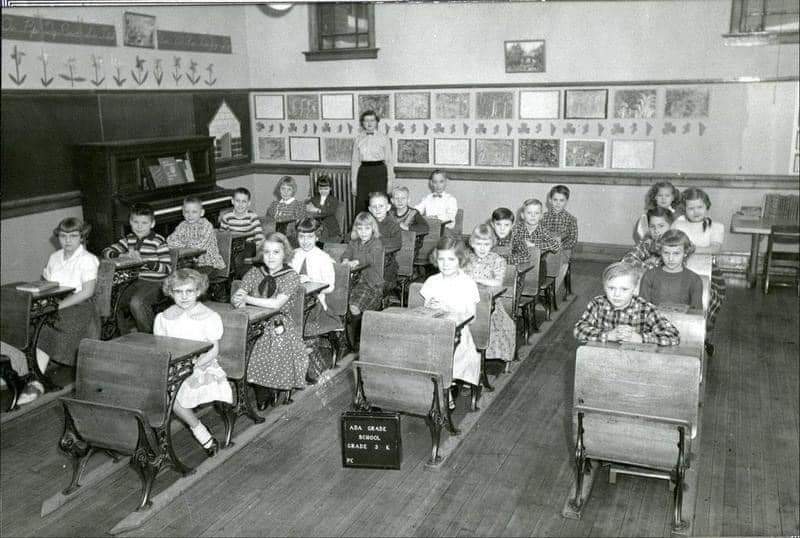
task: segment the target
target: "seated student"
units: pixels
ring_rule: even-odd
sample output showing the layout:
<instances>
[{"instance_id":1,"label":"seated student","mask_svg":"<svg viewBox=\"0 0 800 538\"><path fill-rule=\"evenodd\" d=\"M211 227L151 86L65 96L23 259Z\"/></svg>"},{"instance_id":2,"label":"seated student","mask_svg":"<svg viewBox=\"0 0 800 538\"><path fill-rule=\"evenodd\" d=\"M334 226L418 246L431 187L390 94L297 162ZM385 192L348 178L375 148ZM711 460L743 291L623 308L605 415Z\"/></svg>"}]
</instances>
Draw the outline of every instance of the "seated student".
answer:
<instances>
[{"instance_id":1,"label":"seated student","mask_svg":"<svg viewBox=\"0 0 800 538\"><path fill-rule=\"evenodd\" d=\"M163 292L174 300L174 304L155 318L153 334L210 343L214 346L195 360L192 374L184 380L179 389L174 404L174 413L188 425L193 435L211 457L218 451L218 443L205 426L196 416L192 409L202 404L216 401L233 403L232 391L225 372L218 363L219 342L223 334L223 324L220 315L197 300L208 288L208 279L206 275L192 269L180 269L163 280Z\"/></svg>"},{"instance_id":2,"label":"seated student","mask_svg":"<svg viewBox=\"0 0 800 538\"><path fill-rule=\"evenodd\" d=\"M510 263L518 264L528 262L530 258L529 248L536 247L541 251L542 259L544 259L545 253L558 253L561 248L561 242L559 238L553 235L540 224L542 217L542 203L537 199L526 199L521 210L521 221L512 228L512 250Z\"/></svg>"},{"instance_id":3,"label":"seated student","mask_svg":"<svg viewBox=\"0 0 800 538\"><path fill-rule=\"evenodd\" d=\"M171 247L185 248L190 247L204 249L205 253L198 257L196 270L208 275L216 269L225 269L225 263L220 253L215 231L210 221L204 217L204 210L201 200L194 196L187 196L183 202L183 213L184 219L167 238L167 244Z\"/></svg>"},{"instance_id":4,"label":"seated student","mask_svg":"<svg viewBox=\"0 0 800 538\"><path fill-rule=\"evenodd\" d=\"M397 286L398 264L395 257L402 245L401 229L395 218L389 212L390 207L387 195L382 192L374 192L369 194L369 211L377 222L381 240L384 250L384 278L385 284L384 293L390 293Z\"/></svg>"},{"instance_id":5,"label":"seated student","mask_svg":"<svg viewBox=\"0 0 800 538\"><path fill-rule=\"evenodd\" d=\"M467 253L462 241L454 237L446 235L441 237L432 255L432 260L440 272L428 278L424 283L419 292L425 301L425 307L457 314L461 319L475 315L477 305L480 300L477 284L461 269L467 263ZM481 362L468 326L461 331L461 337L454 352L453 367L453 380L460 380L473 385L479 385ZM455 407L452 396L448 395L450 410Z\"/></svg>"},{"instance_id":6,"label":"seated student","mask_svg":"<svg viewBox=\"0 0 800 538\"><path fill-rule=\"evenodd\" d=\"M234 190L232 198L233 210L223 213L220 217L220 229L250 235L245 241L245 248L231 258L231 273L235 279L240 279L249 268L244 260L255 256L257 245L264 239L264 235L260 220L257 214L251 210L251 193L247 188L239 187Z\"/></svg>"},{"instance_id":7,"label":"seated student","mask_svg":"<svg viewBox=\"0 0 800 538\"><path fill-rule=\"evenodd\" d=\"M720 222L712 220L708 213L712 203L707 193L701 189L692 187L685 189L681 195L684 203L685 214L677 218L673 224L673 228L683 231L695 246L695 252L699 254L717 254L721 251L725 230L724 225ZM714 347L710 339L720 307L726 296L726 282L715 261L712 266L709 303L706 314L706 330L707 340L705 344L706 354L713 355Z\"/></svg>"},{"instance_id":8,"label":"seated student","mask_svg":"<svg viewBox=\"0 0 800 538\"><path fill-rule=\"evenodd\" d=\"M660 207L669 211L672 215L671 222L683 213L682 200L680 192L671 182L665 181L654 184L648 191L645 198L645 213L641 216L637 222L634 234L634 239L638 242L645 238L647 234L649 222L648 215L648 211Z\"/></svg>"},{"instance_id":9,"label":"seated student","mask_svg":"<svg viewBox=\"0 0 800 538\"><path fill-rule=\"evenodd\" d=\"M20 379L24 379L29 373L27 359L23 351L0 340L0 355L8 357L12 370L18 375ZM22 405L30 403L36 399L44 392L43 387L39 388L41 383L37 382L37 389L30 385L27 391L23 390L18 397L17 404ZM37 361L40 369L43 373L49 361L49 356L37 348Z\"/></svg>"},{"instance_id":10,"label":"seated student","mask_svg":"<svg viewBox=\"0 0 800 538\"><path fill-rule=\"evenodd\" d=\"M660 256L663 263L660 267L652 268L645 273L640 282L639 297L656 305L669 304L687 305L691 308L702 310L703 306L702 301L703 288L700 276L685 267L686 260L694 251L694 246L686 234L679 230L668 230L660 237Z\"/></svg>"},{"instance_id":11,"label":"seated student","mask_svg":"<svg viewBox=\"0 0 800 538\"><path fill-rule=\"evenodd\" d=\"M304 217L305 213L304 204L295 198L297 190L297 184L292 176L283 176L278 183L278 193L281 199L272 202L266 213L266 219L267 223L275 222L275 231L286 235L292 242L296 239L293 234L287 234L288 225Z\"/></svg>"},{"instance_id":12,"label":"seated student","mask_svg":"<svg viewBox=\"0 0 800 538\"><path fill-rule=\"evenodd\" d=\"M351 346L357 349L359 340L361 315L364 310L377 310L381 308L384 286L385 282L376 269L384 262L381 252L383 248L378 223L369 212L361 212L356 215L350 236L351 238L342 256L342 263L347 264L354 268L360 265L369 265L360 274L358 281L352 288L350 292L349 309L353 317L352 325L353 331Z\"/></svg>"},{"instance_id":13,"label":"seated student","mask_svg":"<svg viewBox=\"0 0 800 538\"><path fill-rule=\"evenodd\" d=\"M43 279L56 282L61 286L74 288L74 292L62 299L58 305L58 317L52 325L43 324L37 346L45 354L42 358L46 369L49 358L59 363L70 366L75 364L78 347L81 339L86 338L98 339L100 335L100 322L93 299L99 264L97 257L87 251L84 245L91 229L90 225L75 217L62 219L53 232L62 248L52 254L42 272ZM44 393L44 388L39 381L33 380L20 393L20 403L28 403Z\"/></svg>"},{"instance_id":14,"label":"seated student","mask_svg":"<svg viewBox=\"0 0 800 538\"><path fill-rule=\"evenodd\" d=\"M496 288L502 284L506 269L506 263L502 256L490 250L494 247L494 233L491 227L485 224L480 224L472 231L469 242L472 252L469 253L465 271L477 284ZM504 308L498 305L491 314L489 342L486 351L486 358L510 361L514 360L516 333L515 324Z\"/></svg>"},{"instance_id":15,"label":"seated student","mask_svg":"<svg viewBox=\"0 0 800 538\"><path fill-rule=\"evenodd\" d=\"M572 252L577 242L578 232L577 219L566 210L570 195L570 189L563 185L556 185L550 189L548 196L549 209L542 218L541 225L561 240L561 263L557 277L558 282L563 281Z\"/></svg>"},{"instance_id":16,"label":"seated student","mask_svg":"<svg viewBox=\"0 0 800 538\"><path fill-rule=\"evenodd\" d=\"M441 170L434 170L431 175L429 181L429 186L431 193L425 196L415 207L421 215L436 218L443 222L449 221L445 228L451 229L454 228L458 207L457 201L455 197L445 191L448 179L445 171Z\"/></svg>"},{"instance_id":17,"label":"seated student","mask_svg":"<svg viewBox=\"0 0 800 538\"><path fill-rule=\"evenodd\" d=\"M294 311L296 298L294 292L301 285L300 276L287 264L294 254L286 236L277 232L268 233L258 252L262 262L250 269L244 276L241 287L232 294L231 303L237 308L252 305L263 308L280 309L284 314L277 325L271 325L254 344L247 373L247 381L254 385L258 406L262 410L271 404L276 405L281 396L284 404L291 403L291 390L305 388L308 368L308 355L302 339L302 326L297 326L288 313Z\"/></svg>"},{"instance_id":18,"label":"seated student","mask_svg":"<svg viewBox=\"0 0 800 538\"><path fill-rule=\"evenodd\" d=\"M339 242L341 239L341 232L337 218L337 213L339 206L339 202L336 198L332 196L331 181L327 175L323 175L318 178L316 183L318 194L308 200L305 207L305 212L320 221L321 228L318 233L319 239L322 243L331 242Z\"/></svg>"},{"instance_id":19,"label":"seated student","mask_svg":"<svg viewBox=\"0 0 800 538\"><path fill-rule=\"evenodd\" d=\"M509 208L501 207L494 210L492 214L490 223L494 232L494 245L491 252L496 252L502 256L506 262L511 263L512 256L512 231L515 219L513 212ZM516 256L519 257L523 256L523 252L518 252Z\"/></svg>"},{"instance_id":20,"label":"seated student","mask_svg":"<svg viewBox=\"0 0 800 538\"><path fill-rule=\"evenodd\" d=\"M316 245L321 229L320 222L313 218L307 217L297 223L297 233L299 248L295 249L290 264L293 270L299 274L301 282L315 282L329 285L319 293L313 308L306 314L304 332L304 337L316 337L338 329L340 324L338 318L329 312L326 302L327 295L334 291L335 279L334 260ZM316 341L309 358L309 369L306 379L309 383L315 384L320 374L328 367L322 363L318 342Z\"/></svg>"},{"instance_id":21,"label":"seated student","mask_svg":"<svg viewBox=\"0 0 800 538\"><path fill-rule=\"evenodd\" d=\"M424 239L424 235L429 232L429 226L427 222L415 208L408 206L409 191L407 187L401 186L396 186L392 191L391 199L392 207L389 212L397 220L401 230L408 231L412 231L417 234L415 242L415 254L418 252Z\"/></svg>"},{"instance_id":22,"label":"seated student","mask_svg":"<svg viewBox=\"0 0 800 538\"><path fill-rule=\"evenodd\" d=\"M102 250L102 256L107 259L126 257L146 262L139 271L138 279L124 290L119 299L120 304L128 306L139 332L152 333L154 319L153 306L162 299L162 282L171 271L169 248L164 237L154 231L155 219L153 208L145 204L134 204L130 209L129 223L133 231Z\"/></svg>"},{"instance_id":23,"label":"seated student","mask_svg":"<svg viewBox=\"0 0 800 538\"><path fill-rule=\"evenodd\" d=\"M659 313L654 305L635 294L640 273L637 268L624 262L616 262L605 269L602 276L605 295L596 296L589 304L574 327L573 333L578 342L599 341L646 343L656 343L663 346L680 344L679 332L663 314Z\"/></svg>"},{"instance_id":24,"label":"seated student","mask_svg":"<svg viewBox=\"0 0 800 538\"><path fill-rule=\"evenodd\" d=\"M627 253L622 260L643 270L647 270L660 266L662 262L659 241L662 235L669 230L672 224L673 214L668 210L662 207L657 207L647 211L649 226L648 234L637 244L635 248Z\"/></svg>"}]
</instances>

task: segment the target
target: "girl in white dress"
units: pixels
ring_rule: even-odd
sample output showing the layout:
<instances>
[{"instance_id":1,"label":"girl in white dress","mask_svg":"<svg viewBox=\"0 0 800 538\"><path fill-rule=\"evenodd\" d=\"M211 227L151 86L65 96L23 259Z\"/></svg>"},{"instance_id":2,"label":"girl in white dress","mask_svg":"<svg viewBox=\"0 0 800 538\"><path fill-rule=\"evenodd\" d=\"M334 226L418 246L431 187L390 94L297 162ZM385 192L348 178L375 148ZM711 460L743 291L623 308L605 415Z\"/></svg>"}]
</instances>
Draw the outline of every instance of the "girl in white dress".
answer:
<instances>
[{"instance_id":1,"label":"girl in white dress","mask_svg":"<svg viewBox=\"0 0 800 538\"><path fill-rule=\"evenodd\" d=\"M477 305L480 300L478 288L474 280L461 269L467 263L467 253L462 241L450 236L443 236L439 241L433 255L440 272L428 278L420 290L420 294L425 300L425 307L457 314L462 319L475 315ZM481 362L468 326L461 331L460 341L454 352L453 367L453 380L460 380L473 385L478 385L479 381ZM450 408L454 406L451 397Z\"/></svg>"},{"instance_id":2,"label":"girl in white dress","mask_svg":"<svg viewBox=\"0 0 800 538\"><path fill-rule=\"evenodd\" d=\"M197 418L192 409L202 404L215 401L232 403L232 393L225 371L218 365L217 358L219 349L218 345L223 333L223 326L221 316L198 301L199 297L205 292L208 286L208 276L191 269L180 269L166 278L163 284L163 293L173 298L175 303L155 318L153 334L211 343L213 347L207 352L196 358L192 374L180 385L174 405L174 413L190 427L191 432L210 457L218 451L218 443L201 421Z\"/></svg>"}]
</instances>

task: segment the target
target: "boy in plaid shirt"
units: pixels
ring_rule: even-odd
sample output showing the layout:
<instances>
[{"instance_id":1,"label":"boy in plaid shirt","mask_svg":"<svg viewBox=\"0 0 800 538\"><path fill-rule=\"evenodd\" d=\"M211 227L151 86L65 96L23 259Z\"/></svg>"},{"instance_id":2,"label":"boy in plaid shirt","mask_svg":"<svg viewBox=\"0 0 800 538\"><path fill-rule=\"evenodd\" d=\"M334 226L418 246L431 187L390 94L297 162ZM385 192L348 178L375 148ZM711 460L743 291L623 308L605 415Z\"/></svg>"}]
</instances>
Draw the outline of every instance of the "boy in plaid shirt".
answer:
<instances>
[{"instance_id":1,"label":"boy in plaid shirt","mask_svg":"<svg viewBox=\"0 0 800 538\"><path fill-rule=\"evenodd\" d=\"M153 305L160 301L163 296L161 290L163 280L169 274L171 264L169 248L164 237L154 231L155 219L153 208L145 204L134 204L130 210L129 221L132 231L102 251L102 256L107 259L126 257L146 262L139 272L139 278L124 290L120 298L120 304L128 305L139 332L152 333L154 320Z\"/></svg>"},{"instance_id":2,"label":"boy in plaid shirt","mask_svg":"<svg viewBox=\"0 0 800 538\"><path fill-rule=\"evenodd\" d=\"M542 217L541 225L561 240L561 250L559 258L559 267L556 276L557 288L561 285L567 272L572 252L577 242L578 232L577 219L566 210L570 195L570 189L564 185L555 185L549 192L548 197L549 211Z\"/></svg>"},{"instance_id":3,"label":"boy in plaid shirt","mask_svg":"<svg viewBox=\"0 0 800 538\"><path fill-rule=\"evenodd\" d=\"M517 264L529 262L530 257L529 248L535 247L539 249L544 260L545 253L550 252L557 255L561 248L561 241L559 237L554 235L541 225L542 213L542 203L537 199L529 199L524 201L521 212L521 221L512 228L512 250L509 263Z\"/></svg>"},{"instance_id":4,"label":"boy in plaid shirt","mask_svg":"<svg viewBox=\"0 0 800 538\"><path fill-rule=\"evenodd\" d=\"M603 276L605 295L596 296L589 304L574 328L574 336L579 342L602 341L641 343L654 343L663 346L680 344L680 337L677 329L667 318L657 311L653 304L635 295L637 284L639 280L639 272L635 267L624 262L617 262L604 269Z\"/></svg>"}]
</instances>

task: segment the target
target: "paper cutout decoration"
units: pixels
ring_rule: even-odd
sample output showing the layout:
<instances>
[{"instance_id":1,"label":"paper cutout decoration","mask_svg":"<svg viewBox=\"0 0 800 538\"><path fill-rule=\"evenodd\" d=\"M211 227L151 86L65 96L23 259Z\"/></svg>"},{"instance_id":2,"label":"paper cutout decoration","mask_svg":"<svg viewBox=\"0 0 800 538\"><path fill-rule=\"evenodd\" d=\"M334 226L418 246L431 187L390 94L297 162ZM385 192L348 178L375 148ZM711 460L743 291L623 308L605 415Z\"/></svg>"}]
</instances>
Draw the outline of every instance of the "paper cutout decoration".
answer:
<instances>
[{"instance_id":1,"label":"paper cutout decoration","mask_svg":"<svg viewBox=\"0 0 800 538\"><path fill-rule=\"evenodd\" d=\"M699 135L702 137L706 129L706 127L703 122L699 122L698 125Z\"/></svg>"},{"instance_id":2,"label":"paper cutout decoration","mask_svg":"<svg viewBox=\"0 0 800 538\"><path fill-rule=\"evenodd\" d=\"M469 129L469 125L465 123L463 124L462 125L463 129L463 133L464 135L468 134Z\"/></svg>"},{"instance_id":3,"label":"paper cutout decoration","mask_svg":"<svg viewBox=\"0 0 800 538\"><path fill-rule=\"evenodd\" d=\"M433 131L435 134L444 133L445 130L443 125L442 124L437 122L434 127Z\"/></svg>"},{"instance_id":4,"label":"paper cutout decoration","mask_svg":"<svg viewBox=\"0 0 800 538\"><path fill-rule=\"evenodd\" d=\"M605 168L606 140L565 140L565 159L564 166L576 168Z\"/></svg>"},{"instance_id":5,"label":"paper cutout decoration","mask_svg":"<svg viewBox=\"0 0 800 538\"><path fill-rule=\"evenodd\" d=\"M575 134L576 131L574 126L571 122L567 122L563 130L564 135L565 134Z\"/></svg>"},{"instance_id":6,"label":"paper cutout decoration","mask_svg":"<svg viewBox=\"0 0 800 538\"><path fill-rule=\"evenodd\" d=\"M242 140L241 123L234 113L223 99L207 127L209 136L214 137L215 159L227 159L241 157L245 156Z\"/></svg>"},{"instance_id":7,"label":"paper cutout decoration","mask_svg":"<svg viewBox=\"0 0 800 538\"><path fill-rule=\"evenodd\" d=\"M476 129L476 134L485 134L487 131L485 126L483 123L479 123Z\"/></svg>"},{"instance_id":8,"label":"paper cutout decoration","mask_svg":"<svg viewBox=\"0 0 800 538\"><path fill-rule=\"evenodd\" d=\"M685 123L683 126L682 130L682 134L687 134L690 132L691 128L691 124L689 123Z\"/></svg>"},{"instance_id":9,"label":"paper cutout decoration","mask_svg":"<svg viewBox=\"0 0 800 538\"><path fill-rule=\"evenodd\" d=\"M611 130L611 134L613 135L620 134L624 134L624 127L619 123L614 123Z\"/></svg>"},{"instance_id":10,"label":"paper cutout decoration","mask_svg":"<svg viewBox=\"0 0 800 538\"><path fill-rule=\"evenodd\" d=\"M557 128L553 123L550 123L550 136L554 136L556 132Z\"/></svg>"},{"instance_id":11,"label":"paper cutout decoration","mask_svg":"<svg viewBox=\"0 0 800 538\"><path fill-rule=\"evenodd\" d=\"M638 129L638 123L633 123L631 126L631 134L636 134Z\"/></svg>"},{"instance_id":12,"label":"paper cutout decoration","mask_svg":"<svg viewBox=\"0 0 800 538\"><path fill-rule=\"evenodd\" d=\"M612 140L612 168L623 169L652 169L654 162L654 146L655 142L651 140Z\"/></svg>"},{"instance_id":13,"label":"paper cutout decoration","mask_svg":"<svg viewBox=\"0 0 800 538\"><path fill-rule=\"evenodd\" d=\"M284 130L284 126L281 122L281 124L279 124L279 133L282 134Z\"/></svg>"},{"instance_id":14,"label":"paper cutout decoration","mask_svg":"<svg viewBox=\"0 0 800 538\"><path fill-rule=\"evenodd\" d=\"M298 128L298 127L294 122L290 122L288 128L288 132L291 133L297 132Z\"/></svg>"},{"instance_id":15,"label":"paper cutout decoration","mask_svg":"<svg viewBox=\"0 0 800 538\"><path fill-rule=\"evenodd\" d=\"M590 126L589 124L583 124L581 129L581 133L584 135L588 134L588 133Z\"/></svg>"},{"instance_id":16,"label":"paper cutout decoration","mask_svg":"<svg viewBox=\"0 0 800 538\"><path fill-rule=\"evenodd\" d=\"M598 136L601 136L605 129L605 127L603 124L599 124L597 125L598 129Z\"/></svg>"},{"instance_id":17,"label":"paper cutout decoration","mask_svg":"<svg viewBox=\"0 0 800 538\"><path fill-rule=\"evenodd\" d=\"M662 134L666 135L671 134L673 134L677 132L676 126L670 122L665 122L664 126L662 130Z\"/></svg>"},{"instance_id":18,"label":"paper cutout decoration","mask_svg":"<svg viewBox=\"0 0 800 538\"><path fill-rule=\"evenodd\" d=\"M451 124L450 127L450 134L455 134L456 132L456 126L455 124Z\"/></svg>"},{"instance_id":19,"label":"paper cutout decoration","mask_svg":"<svg viewBox=\"0 0 800 538\"><path fill-rule=\"evenodd\" d=\"M518 133L521 134L527 134L531 131L530 130L527 123L523 122L524 123L521 123L518 129Z\"/></svg>"},{"instance_id":20,"label":"paper cutout decoration","mask_svg":"<svg viewBox=\"0 0 800 538\"><path fill-rule=\"evenodd\" d=\"M412 123L414 124L411 124L410 132L413 134L416 133L417 126L416 123Z\"/></svg>"},{"instance_id":21,"label":"paper cutout decoration","mask_svg":"<svg viewBox=\"0 0 800 538\"><path fill-rule=\"evenodd\" d=\"M646 135L648 135L649 136L653 128L653 127L649 122L647 123L646 124Z\"/></svg>"},{"instance_id":22,"label":"paper cutout decoration","mask_svg":"<svg viewBox=\"0 0 800 538\"><path fill-rule=\"evenodd\" d=\"M325 133L330 133L331 131L331 126L329 122L325 122L322 127L322 132Z\"/></svg>"},{"instance_id":23,"label":"paper cutout decoration","mask_svg":"<svg viewBox=\"0 0 800 538\"><path fill-rule=\"evenodd\" d=\"M519 167L525 167L558 168L560 160L560 143L559 139L520 139L518 144L519 146Z\"/></svg>"}]
</instances>

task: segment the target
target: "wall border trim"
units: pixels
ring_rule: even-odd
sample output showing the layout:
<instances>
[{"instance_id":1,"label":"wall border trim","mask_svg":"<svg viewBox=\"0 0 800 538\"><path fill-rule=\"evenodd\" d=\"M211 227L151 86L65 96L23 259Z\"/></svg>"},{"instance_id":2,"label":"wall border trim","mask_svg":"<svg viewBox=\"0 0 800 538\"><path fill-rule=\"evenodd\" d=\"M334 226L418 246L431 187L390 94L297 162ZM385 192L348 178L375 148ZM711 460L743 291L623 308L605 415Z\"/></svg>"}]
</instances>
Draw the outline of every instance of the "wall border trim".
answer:
<instances>
[{"instance_id":1,"label":"wall border trim","mask_svg":"<svg viewBox=\"0 0 800 538\"><path fill-rule=\"evenodd\" d=\"M10 218L82 205L83 194L79 191L75 190L56 194L33 197L19 200L5 201L0 204L0 219L4 220Z\"/></svg>"}]
</instances>

